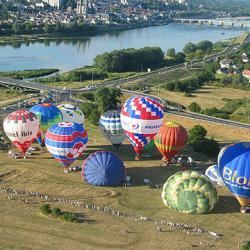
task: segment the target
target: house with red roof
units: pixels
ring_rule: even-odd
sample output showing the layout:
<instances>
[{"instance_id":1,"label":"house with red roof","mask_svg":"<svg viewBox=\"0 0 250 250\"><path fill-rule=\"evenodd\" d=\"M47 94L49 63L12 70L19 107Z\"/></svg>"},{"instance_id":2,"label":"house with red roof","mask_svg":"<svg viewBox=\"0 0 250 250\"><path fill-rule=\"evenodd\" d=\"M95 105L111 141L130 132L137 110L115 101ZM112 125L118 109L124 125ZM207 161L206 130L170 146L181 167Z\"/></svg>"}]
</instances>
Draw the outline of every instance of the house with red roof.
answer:
<instances>
[{"instance_id":1,"label":"house with red roof","mask_svg":"<svg viewBox=\"0 0 250 250\"><path fill-rule=\"evenodd\" d=\"M249 80L250 83L250 70L244 70L242 73L243 76Z\"/></svg>"}]
</instances>

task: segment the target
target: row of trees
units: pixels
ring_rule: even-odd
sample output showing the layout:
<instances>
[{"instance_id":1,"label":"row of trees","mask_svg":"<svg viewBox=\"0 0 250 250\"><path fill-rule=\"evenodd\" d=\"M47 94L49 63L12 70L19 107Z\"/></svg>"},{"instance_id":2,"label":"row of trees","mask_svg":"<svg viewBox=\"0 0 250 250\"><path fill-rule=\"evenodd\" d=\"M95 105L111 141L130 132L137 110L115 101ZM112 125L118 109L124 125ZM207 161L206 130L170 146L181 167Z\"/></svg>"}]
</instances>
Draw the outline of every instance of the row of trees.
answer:
<instances>
[{"instance_id":1,"label":"row of trees","mask_svg":"<svg viewBox=\"0 0 250 250\"><path fill-rule=\"evenodd\" d=\"M186 78L180 80L174 81L170 81L166 83L163 86L163 88L169 91L179 92L183 92L188 93L192 92L195 90L200 88L204 83L214 79L214 74L206 70L204 70L202 71L194 74Z\"/></svg>"},{"instance_id":2,"label":"row of trees","mask_svg":"<svg viewBox=\"0 0 250 250\"><path fill-rule=\"evenodd\" d=\"M117 72L138 71L142 71L148 68L158 67L157 66L163 63L164 55L163 51L158 47L143 47L145 48L137 49L131 48L129 49L115 50L111 52L104 53L95 57L94 62L94 66L102 71L107 72Z\"/></svg>"},{"instance_id":3,"label":"row of trees","mask_svg":"<svg viewBox=\"0 0 250 250\"><path fill-rule=\"evenodd\" d=\"M96 27L82 22L81 23L75 22L71 22L67 24L58 23L54 24L50 24L46 23L46 24L37 25L32 22L28 22L24 23L13 23L12 25L8 24L4 24L0 25L0 35L5 35L18 34L16 35L25 34L42 34L44 33L49 34L53 33L72 34L76 33L79 34L88 34L93 33L96 31Z\"/></svg>"}]
</instances>

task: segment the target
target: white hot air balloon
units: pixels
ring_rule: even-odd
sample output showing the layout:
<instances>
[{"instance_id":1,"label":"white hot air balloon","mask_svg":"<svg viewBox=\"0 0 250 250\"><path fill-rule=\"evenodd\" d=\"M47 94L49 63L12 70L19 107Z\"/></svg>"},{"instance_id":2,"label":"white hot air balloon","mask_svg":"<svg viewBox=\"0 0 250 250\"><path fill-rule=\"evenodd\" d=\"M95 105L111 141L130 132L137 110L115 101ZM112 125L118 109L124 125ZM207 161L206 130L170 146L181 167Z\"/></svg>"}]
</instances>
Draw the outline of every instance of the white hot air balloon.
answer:
<instances>
[{"instance_id":1,"label":"white hot air balloon","mask_svg":"<svg viewBox=\"0 0 250 250\"><path fill-rule=\"evenodd\" d=\"M63 116L63 122L70 122L77 123L81 125L83 125L84 121L84 115L82 111L76 106L72 104L62 104L58 106Z\"/></svg>"},{"instance_id":2,"label":"white hot air balloon","mask_svg":"<svg viewBox=\"0 0 250 250\"><path fill-rule=\"evenodd\" d=\"M12 142L24 155L36 137L39 129L39 120L34 113L30 112L26 110L20 110L10 113L4 120L3 125L4 131L7 136Z\"/></svg>"}]
</instances>

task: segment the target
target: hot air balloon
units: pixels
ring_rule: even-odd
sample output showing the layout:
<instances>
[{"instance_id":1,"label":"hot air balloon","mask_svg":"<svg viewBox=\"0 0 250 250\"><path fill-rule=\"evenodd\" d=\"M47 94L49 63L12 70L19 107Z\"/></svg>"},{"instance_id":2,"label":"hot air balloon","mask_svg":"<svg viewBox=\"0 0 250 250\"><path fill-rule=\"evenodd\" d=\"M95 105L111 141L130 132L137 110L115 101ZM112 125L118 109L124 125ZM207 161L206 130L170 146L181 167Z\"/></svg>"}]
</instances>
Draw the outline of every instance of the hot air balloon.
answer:
<instances>
[{"instance_id":1,"label":"hot air balloon","mask_svg":"<svg viewBox=\"0 0 250 250\"><path fill-rule=\"evenodd\" d=\"M140 159L140 155L144 147L152 140L155 135L159 130L162 124L163 120L163 115L164 117L162 106L158 101L147 96L135 96L128 99L123 105L121 111L121 124L133 147L136 154L136 159Z\"/></svg>"},{"instance_id":2,"label":"hot air balloon","mask_svg":"<svg viewBox=\"0 0 250 250\"><path fill-rule=\"evenodd\" d=\"M46 146L48 150L56 160L60 163L65 167L68 167L72 163L80 156L82 155L88 141L88 137L87 133L82 125L75 123L70 123L63 122L56 124L49 128L46 134L45 141Z\"/></svg>"},{"instance_id":3,"label":"hot air balloon","mask_svg":"<svg viewBox=\"0 0 250 250\"><path fill-rule=\"evenodd\" d=\"M165 122L167 123L163 124L159 131L154 138L154 140L155 144L159 151L162 155L165 162L168 164L170 163L172 158L182 149L184 148L187 142L188 136L188 134L184 127L183 127L177 123L173 122Z\"/></svg>"},{"instance_id":4,"label":"hot air balloon","mask_svg":"<svg viewBox=\"0 0 250 250\"><path fill-rule=\"evenodd\" d=\"M250 205L250 142L242 142L232 145L228 146L225 150L223 154L220 158L218 162L219 170L220 174L222 177L225 184L228 188L236 197L242 207L246 207L246 206Z\"/></svg>"},{"instance_id":5,"label":"hot air balloon","mask_svg":"<svg viewBox=\"0 0 250 250\"><path fill-rule=\"evenodd\" d=\"M101 132L105 138L109 140L116 148L120 148L119 147L122 143L125 140L126 136L123 129L122 130L120 118L120 114L119 112L114 110L111 110L106 112L100 117L99 124L99 125Z\"/></svg>"},{"instance_id":6,"label":"hot air balloon","mask_svg":"<svg viewBox=\"0 0 250 250\"><path fill-rule=\"evenodd\" d=\"M223 186L224 184L222 177L220 175L218 165L213 165L209 167L206 170L205 175L214 183L220 186Z\"/></svg>"},{"instance_id":7,"label":"hot air balloon","mask_svg":"<svg viewBox=\"0 0 250 250\"><path fill-rule=\"evenodd\" d=\"M76 106L72 104L62 104L58 106L63 116L63 121L66 122L70 122L77 123L83 125L84 121L84 115L82 111Z\"/></svg>"},{"instance_id":8,"label":"hot air balloon","mask_svg":"<svg viewBox=\"0 0 250 250\"><path fill-rule=\"evenodd\" d=\"M44 138L45 134L49 128L53 125L57 123L62 122L62 118L63 119L61 111L55 106L49 103L44 103L36 105L32 107L31 107L30 111L34 113L38 118L40 121L40 126L39 131L37 136L37 140L39 144L43 147L45 147Z\"/></svg>"},{"instance_id":9,"label":"hot air balloon","mask_svg":"<svg viewBox=\"0 0 250 250\"><path fill-rule=\"evenodd\" d=\"M114 154L112 152L104 151L99 151L90 155L84 162L82 168L82 176L85 181L92 185L99 186L116 186L122 184L125 180L125 168L122 161Z\"/></svg>"},{"instance_id":10,"label":"hot air balloon","mask_svg":"<svg viewBox=\"0 0 250 250\"><path fill-rule=\"evenodd\" d=\"M214 207L216 203L218 198L217 191L213 185L207 177L196 171L182 171L184 172L179 172L171 176L166 182L163 187L162 196L163 203L168 207L180 212L184 213L201 214L210 212Z\"/></svg>"},{"instance_id":11,"label":"hot air balloon","mask_svg":"<svg viewBox=\"0 0 250 250\"><path fill-rule=\"evenodd\" d=\"M5 133L15 146L19 148L20 152L21 151L24 155L36 137L37 134L39 129L39 121L35 114L26 110L21 110L10 113L4 120L3 125L3 126Z\"/></svg>"}]
</instances>

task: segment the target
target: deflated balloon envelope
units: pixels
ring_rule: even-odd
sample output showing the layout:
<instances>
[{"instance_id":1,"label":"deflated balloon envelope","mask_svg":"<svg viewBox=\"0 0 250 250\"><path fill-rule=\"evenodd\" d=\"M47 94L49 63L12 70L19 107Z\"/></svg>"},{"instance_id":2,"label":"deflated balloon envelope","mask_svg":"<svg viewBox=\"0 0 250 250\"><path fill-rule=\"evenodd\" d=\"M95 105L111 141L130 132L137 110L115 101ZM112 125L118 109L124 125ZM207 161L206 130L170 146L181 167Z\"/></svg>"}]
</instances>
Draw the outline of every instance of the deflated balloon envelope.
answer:
<instances>
[{"instance_id":1,"label":"deflated balloon envelope","mask_svg":"<svg viewBox=\"0 0 250 250\"><path fill-rule=\"evenodd\" d=\"M82 168L82 175L83 179L89 183L89 184L97 186L116 186L122 184L125 180L125 168L122 161L114 154L112 152L104 151L99 151L90 155L84 162Z\"/></svg>"},{"instance_id":2,"label":"deflated balloon envelope","mask_svg":"<svg viewBox=\"0 0 250 250\"><path fill-rule=\"evenodd\" d=\"M182 172L179 172L171 176L166 182L163 187L162 195L162 199L164 203L167 207L171 208L179 212L186 213L202 214L210 212L214 207L217 201L217 191L213 185L207 177L196 171L186 171Z\"/></svg>"}]
</instances>

